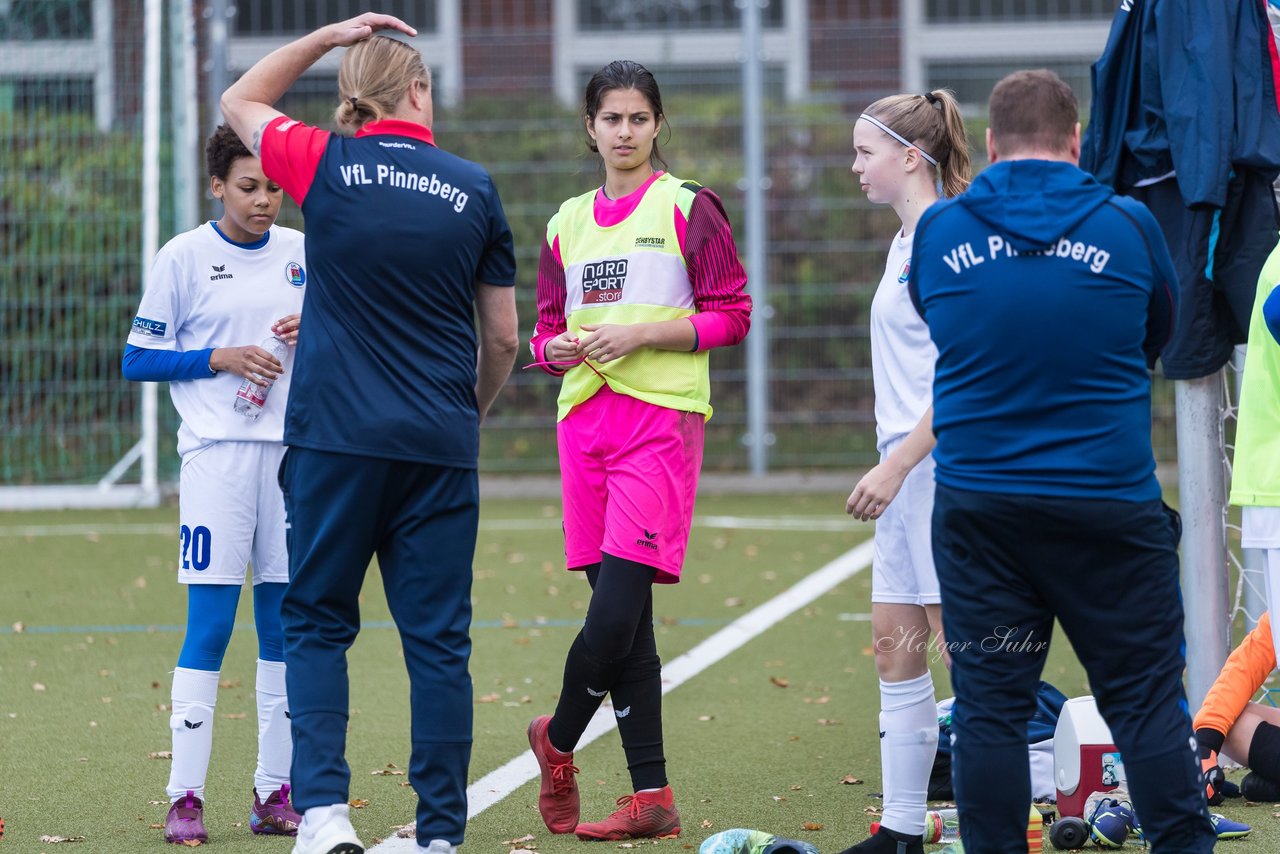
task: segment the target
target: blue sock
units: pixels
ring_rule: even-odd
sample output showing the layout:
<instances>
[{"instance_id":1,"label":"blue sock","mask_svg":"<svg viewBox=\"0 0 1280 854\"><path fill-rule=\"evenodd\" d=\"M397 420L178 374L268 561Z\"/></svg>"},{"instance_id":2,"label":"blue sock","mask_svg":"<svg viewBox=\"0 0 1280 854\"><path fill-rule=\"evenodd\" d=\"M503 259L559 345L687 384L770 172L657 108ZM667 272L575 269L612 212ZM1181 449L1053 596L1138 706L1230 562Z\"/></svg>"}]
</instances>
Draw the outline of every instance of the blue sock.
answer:
<instances>
[{"instance_id":1,"label":"blue sock","mask_svg":"<svg viewBox=\"0 0 1280 854\"><path fill-rule=\"evenodd\" d=\"M204 584L189 584L188 589L188 617L185 637L178 661L178 667L194 670L219 671L234 626L236 610L241 590L240 585Z\"/></svg>"}]
</instances>

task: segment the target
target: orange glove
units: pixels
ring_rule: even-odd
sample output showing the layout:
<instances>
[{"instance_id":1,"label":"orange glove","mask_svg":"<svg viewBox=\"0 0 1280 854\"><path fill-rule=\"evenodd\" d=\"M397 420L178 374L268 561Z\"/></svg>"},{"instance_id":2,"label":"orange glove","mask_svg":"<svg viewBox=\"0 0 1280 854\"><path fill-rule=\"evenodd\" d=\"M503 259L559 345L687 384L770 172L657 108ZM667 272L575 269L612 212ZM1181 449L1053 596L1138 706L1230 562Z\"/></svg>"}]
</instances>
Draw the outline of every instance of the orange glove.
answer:
<instances>
[{"instance_id":1,"label":"orange glove","mask_svg":"<svg viewBox=\"0 0 1280 854\"><path fill-rule=\"evenodd\" d=\"M1218 805L1223 801L1224 797L1220 790L1225 782L1225 775L1218 762L1218 755L1216 751L1210 750L1207 755L1201 759L1202 766L1201 779L1205 786L1205 794L1209 805Z\"/></svg>"}]
</instances>

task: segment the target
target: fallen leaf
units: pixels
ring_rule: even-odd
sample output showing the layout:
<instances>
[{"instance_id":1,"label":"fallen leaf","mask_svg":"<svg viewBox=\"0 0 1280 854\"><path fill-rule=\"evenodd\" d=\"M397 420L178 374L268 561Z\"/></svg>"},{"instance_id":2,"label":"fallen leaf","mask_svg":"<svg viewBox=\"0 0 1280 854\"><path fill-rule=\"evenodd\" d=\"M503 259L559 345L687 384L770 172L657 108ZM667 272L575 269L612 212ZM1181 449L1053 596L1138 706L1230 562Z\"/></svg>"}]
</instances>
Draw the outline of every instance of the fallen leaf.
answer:
<instances>
[{"instance_id":1,"label":"fallen leaf","mask_svg":"<svg viewBox=\"0 0 1280 854\"><path fill-rule=\"evenodd\" d=\"M104 704L110 704L113 698L104 696L100 698L101 702Z\"/></svg>"},{"instance_id":2,"label":"fallen leaf","mask_svg":"<svg viewBox=\"0 0 1280 854\"><path fill-rule=\"evenodd\" d=\"M841 778L840 783L847 785L858 785L863 784L863 780L856 778L854 775L850 774Z\"/></svg>"},{"instance_id":3,"label":"fallen leaf","mask_svg":"<svg viewBox=\"0 0 1280 854\"><path fill-rule=\"evenodd\" d=\"M864 813L868 815L880 815L882 811L879 807L872 806L864 807Z\"/></svg>"},{"instance_id":4,"label":"fallen leaf","mask_svg":"<svg viewBox=\"0 0 1280 854\"><path fill-rule=\"evenodd\" d=\"M725 599L724 604L725 607L741 607L744 603L744 599L740 597L730 597Z\"/></svg>"},{"instance_id":5,"label":"fallen leaf","mask_svg":"<svg viewBox=\"0 0 1280 854\"><path fill-rule=\"evenodd\" d=\"M37 682L32 684L32 690L36 692L46 692L46 686L42 683Z\"/></svg>"},{"instance_id":6,"label":"fallen leaf","mask_svg":"<svg viewBox=\"0 0 1280 854\"><path fill-rule=\"evenodd\" d=\"M776 686L782 688L788 687L790 683L788 679L782 677L772 676L770 678L770 682Z\"/></svg>"},{"instance_id":7,"label":"fallen leaf","mask_svg":"<svg viewBox=\"0 0 1280 854\"><path fill-rule=\"evenodd\" d=\"M147 585L146 577L138 576L133 582L133 587L140 589L145 589Z\"/></svg>"},{"instance_id":8,"label":"fallen leaf","mask_svg":"<svg viewBox=\"0 0 1280 854\"><path fill-rule=\"evenodd\" d=\"M800 737L797 735L793 735L788 738L788 741L795 742L800 740Z\"/></svg>"},{"instance_id":9,"label":"fallen leaf","mask_svg":"<svg viewBox=\"0 0 1280 854\"><path fill-rule=\"evenodd\" d=\"M412 786L412 782L405 780L407 781L402 781L398 784L402 787L408 787Z\"/></svg>"},{"instance_id":10,"label":"fallen leaf","mask_svg":"<svg viewBox=\"0 0 1280 854\"><path fill-rule=\"evenodd\" d=\"M106 669L101 669L98 675L101 677L107 677L111 675L111 671Z\"/></svg>"},{"instance_id":11,"label":"fallen leaf","mask_svg":"<svg viewBox=\"0 0 1280 854\"><path fill-rule=\"evenodd\" d=\"M201 846L202 842L197 839L188 839L180 842L179 844L183 846L192 848Z\"/></svg>"},{"instance_id":12,"label":"fallen leaf","mask_svg":"<svg viewBox=\"0 0 1280 854\"><path fill-rule=\"evenodd\" d=\"M800 791L804 788L802 786L797 784L798 785L793 785L788 789L791 791Z\"/></svg>"},{"instance_id":13,"label":"fallen leaf","mask_svg":"<svg viewBox=\"0 0 1280 854\"><path fill-rule=\"evenodd\" d=\"M500 695L496 693L491 693L476 698L475 703L492 703L496 702L500 699Z\"/></svg>"},{"instance_id":14,"label":"fallen leaf","mask_svg":"<svg viewBox=\"0 0 1280 854\"><path fill-rule=\"evenodd\" d=\"M395 827L395 836L398 838L416 838L416 824L413 823Z\"/></svg>"},{"instance_id":15,"label":"fallen leaf","mask_svg":"<svg viewBox=\"0 0 1280 854\"><path fill-rule=\"evenodd\" d=\"M705 829L709 829L713 826L712 821L704 819L701 823L701 827Z\"/></svg>"},{"instance_id":16,"label":"fallen leaf","mask_svg":"<svg viewBox=\"0 0 1280 854\"><path fill-rule=\"evenodd\" d=\"M501 841L503 845L518 845L532 841L536 838L531 834L525 834L527 835L514 839Z\"/></svg>"},{"instance_id":17,"label":"fallen leaf","mask_svg":"<svg viewBox=\"0 0 1280 854\"><path fill-rule=\"evenodd\" d=\"M244 719L247 717L246 713L226 713L222 715L223 718L233 720L239 720Z\"/></svg>"},{"instance_id":18,"label":"fallen leaf","mask_svg":"<svg viewBox=\"0 0 1280 854\"><path fill-rule=\"evenodd\" d=\"M396 769L394 765L389 765L387 768L375 770L371 772L371 776L404 776L405 772L400 770Z\"/></svg>"},{"instance_id":19,"label":"fallen leaf","mask_svg":"<svg viewBox=\"0 0 1280 854\"><path fill-rule=\"evenodd\" d=\"M811 704L824 705L830 702L830 696L823 696L816 698L805 697L803 701L807 704Z\"/></svg>"},{"instance_id":20,"label":"fallen leaf","mask_svg":"<svg viewBox=\"0 0 1280 854\"><path fill-rule=\"evenodd\" d=\"M781 796L770 796L774 802L784 802L788 800L788 798Z\"/></svg>"},{"instance_id":21,"label":"fallen leaf","mask_svg":"<svg viewBox=\"0 0 1280 854\"><path fill-rule=\"evenodd\" d=\"M354 798L349 801L349 806L355 809L362 809L370 804L370 800Z\"/></svg>"},{"instance_id":22,"label":"fallen leaf","mask_svg":"<svg viewBox=\"0 0 1280 854\"><path fill-rule=\"evenodd\" d=\"M842 725L841 721L834 719L827 719L818 719L817 723L821 726L833 726Z\"/></svg>"},{"instance_id":23,"label":"fallen leaf","mask_svg":"<svg viewBox=\"0 0 1280 854\"><path fill-rule=\"evenodd\" d=\"M699 721L705 722L714 720L716 718L712 715L702 715L698 717Z\"/></svg>"},{"instance_id":24,"label":"fallen leaf","mask_svg":"<svg viewBox=\"0 0 1280 854\"><path fill-rule=\"evenodd\" d=\"M224 689L229 689L241 687L242 682L239 680L220 680L217 687Z\"/></svg>"},{"instance_id":25,"label":"fallen leaf","mask_svg":"<svg viewBox=\"0 0 1280 854\"><path fill-rule=\"evenodd\" d=\"M824 825L816 822L805 822L802 826L805 831L819 831L823 829Z\"/></svg>"},{"instance_id":26,"label":"fallen leaf","mask_svg":"<svg viewBox=\"0 0 1280 854\"><path fill-rule=\"evenodd\" d=\"M149 752L147 755L149 759L157 759L172 760L172 753L168 751Z\"/></svg>"},{"instance_id":27,"label":"fallen leaf","mask_svg":"<svg viewBox=\"0 0 1280 854\"><path fill-rule=\"evenodd\" d=\"M160 823L153 823L149 825L149 829L163 829L165 824Z\"/></svg>"},{"instance_id":28,"label":"fallen leaf","mask_svg":"<svg viewBox=\"0 0 1280 854\"><path fill-rule=\"evenodd\" d=\"M147 805L167 805L168 803L167 801L153 800L149 800Z\"/></svg>"},{"instance_id":29,"label":"fallen leaf","mask_svg":"<svg viewBox=\"0 0 1280 854\"><path fill-rule=\"evenodd\" d=\"M11 628L14 633L22 633L25 629L25 625L22 621L18 621L13 623Z\"/></svg>"},{"instance_id":30,"label":"fallen leaf","mask_svg":"<svg viewBox=\"0 0 1280 854\"><path fill-rule=\"evenodd\" d=\"M54 835L43 835L39 837L39 842L50 844L81 842L85 841L86 837L80 836L65 837Z\"/></svg>"}]
</instances>

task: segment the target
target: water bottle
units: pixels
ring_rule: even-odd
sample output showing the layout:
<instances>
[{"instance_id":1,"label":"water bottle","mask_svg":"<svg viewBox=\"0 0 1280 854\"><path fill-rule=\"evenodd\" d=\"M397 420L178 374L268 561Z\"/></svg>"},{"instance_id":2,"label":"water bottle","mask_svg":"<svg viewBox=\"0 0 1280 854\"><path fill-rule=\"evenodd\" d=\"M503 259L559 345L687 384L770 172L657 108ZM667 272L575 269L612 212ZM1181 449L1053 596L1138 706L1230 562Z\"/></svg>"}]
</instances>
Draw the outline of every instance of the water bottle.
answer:
<instances>
[{"instance_id":1,"label":"water bottle","mask_svg":"<svg viewBox=\"0 0 1280 854\"><path fill-rule=\"evenodd\" d=\"M959 833L958 812L955 808L945 808L938 810L927 810L925 816L925 825L923 835L923 841L927 844L956 842L960 837ZM870 830L873 835L878 832L880 826L878 822L872 822Z\"/></svg>"},{"instance_id":2,"label":"water bottle","mask_svg":"<svg viewBox=\"0 0 1280 854\"><path fill-rule=\"evenodd\" d=\"M272 385L260 386L246 378L242 382L235 396L234 403L234 411L255 422L260 416ZM283 365L288 352L288 345L277 336L271 335L259 345Z\"/></svg>"},{"instance_id":3,"label":"water bottle","mask_svg":"<svg viewBox=\"0 0 1280 854\"><path fill-rule=\"evenodd\" d=\"M927 810L924 835L926 843L948 843L957 841L960 837L958 815L958 811L952 807L948 809L934 810Z\"/></svg>"}]
</instances>

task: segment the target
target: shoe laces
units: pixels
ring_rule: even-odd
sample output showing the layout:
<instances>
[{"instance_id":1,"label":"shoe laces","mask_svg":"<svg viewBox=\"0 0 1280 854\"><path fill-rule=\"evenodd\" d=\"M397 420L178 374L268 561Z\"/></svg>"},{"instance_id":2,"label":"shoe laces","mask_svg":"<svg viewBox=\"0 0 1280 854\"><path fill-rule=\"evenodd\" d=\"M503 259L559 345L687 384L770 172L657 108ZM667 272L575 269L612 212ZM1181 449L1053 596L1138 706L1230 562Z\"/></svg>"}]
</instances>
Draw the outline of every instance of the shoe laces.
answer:
<instances>
[{"instance_id":1,"label":"shoe laces","mask_svg":"<svg viewBox=\"0 0 1280 854\"><path fill-rule=\"evenodd\" d=\"M548 763L551 774L553 792L562 793L570 791L574 784L574 775L579 774L579 769L570 762L558 763Z\"/></svg>"},{"instance_id":2,"label":"shoe laces","mask_svg":"<svg viewBox=\"0 0 1280 854\"><path fill-rule=\"evenodd\" d=\"M613 816L621 817L625 813L627 817L633 820L638 820L640 816L641 801L632 794L628 794L617 799L616 803L620 808L613 813Z\"/></svg>"}]
</instances>

